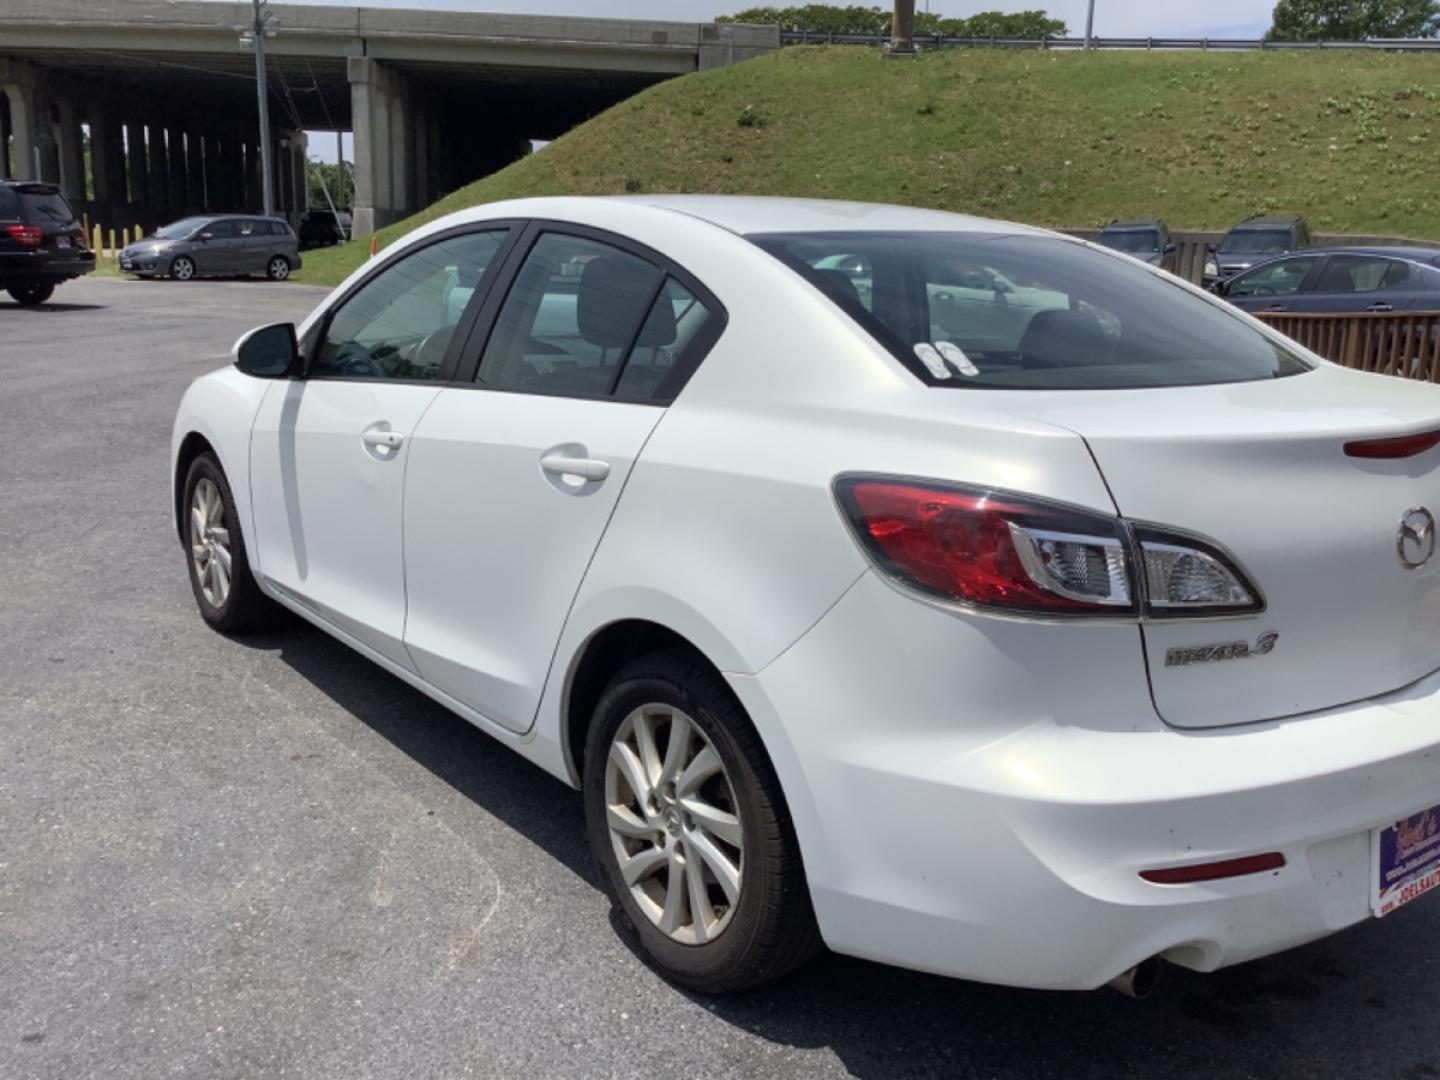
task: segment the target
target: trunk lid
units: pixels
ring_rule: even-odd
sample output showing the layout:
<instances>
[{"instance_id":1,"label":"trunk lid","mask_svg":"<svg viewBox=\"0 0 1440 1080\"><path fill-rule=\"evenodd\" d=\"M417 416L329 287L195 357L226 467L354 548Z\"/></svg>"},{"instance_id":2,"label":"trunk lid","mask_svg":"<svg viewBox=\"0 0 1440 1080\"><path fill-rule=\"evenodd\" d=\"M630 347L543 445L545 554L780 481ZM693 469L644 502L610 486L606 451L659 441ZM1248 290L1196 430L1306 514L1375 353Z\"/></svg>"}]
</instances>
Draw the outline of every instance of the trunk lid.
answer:
<instances>
[{"instance_id":1,"label":"trunk lid","mask_svg":"<svg viewBox=\"0 0 1440 1080\"><path fill-rule=\"evenodd\" d=\"M1398 553L1402 517L1417 507L1440 516L1440 446L1403 459L1377 460L1346 456L1348 441L1399 436L1440 428L1440 387L1324 366L1291 378L1222 385L1145 390L1023 393L1012 398L1015 411L1071 430L1085 438L1123 517L1202 534L1229 550L1267 602L1259 616L1148 622L1143 631L1154 701L1161 716L1174 727L1201 728L1259 721L1327 708L1392 691L1440 668L1440 556L1408 569ZM1169 652L1220 646L1199 663ZM1277 635L1268 650L1263 635Z\"/></svg>"}]
</instances>

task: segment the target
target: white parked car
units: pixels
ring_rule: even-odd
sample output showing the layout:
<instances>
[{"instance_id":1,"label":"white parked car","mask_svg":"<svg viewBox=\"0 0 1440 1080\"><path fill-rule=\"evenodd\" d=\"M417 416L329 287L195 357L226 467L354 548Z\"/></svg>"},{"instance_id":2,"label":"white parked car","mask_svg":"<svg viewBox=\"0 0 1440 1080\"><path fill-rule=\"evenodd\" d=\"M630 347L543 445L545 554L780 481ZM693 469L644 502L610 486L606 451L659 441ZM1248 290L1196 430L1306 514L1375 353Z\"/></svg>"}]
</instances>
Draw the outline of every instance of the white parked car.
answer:
<instances>
[{"instance_id":1,"label":"white parked car","mask_svg":"<svg viewBox=\"0 0 1440 1080\"><path fill-rule=\"evenodd\" d=\"M235 365L197 380L180 405L173 442L175 512L202 616L225 633L255 626L277 603L302 615L584 793L590 841L613 896L657 967L685 986L719 992L780 975L825 945L840 952L976 980L1058 989L1147 980L1158 956L1203 971L1292 947L1391 909L1440 882L1440 570L1432 511L1440 502L1440 389L1330 366L1220 301L1136 261L1047 232L935 212L853 204L717 197L522 200L472 209L425 226L357 271L303 325L264 327L239 342Z\"/></svg>"}]
</instances>

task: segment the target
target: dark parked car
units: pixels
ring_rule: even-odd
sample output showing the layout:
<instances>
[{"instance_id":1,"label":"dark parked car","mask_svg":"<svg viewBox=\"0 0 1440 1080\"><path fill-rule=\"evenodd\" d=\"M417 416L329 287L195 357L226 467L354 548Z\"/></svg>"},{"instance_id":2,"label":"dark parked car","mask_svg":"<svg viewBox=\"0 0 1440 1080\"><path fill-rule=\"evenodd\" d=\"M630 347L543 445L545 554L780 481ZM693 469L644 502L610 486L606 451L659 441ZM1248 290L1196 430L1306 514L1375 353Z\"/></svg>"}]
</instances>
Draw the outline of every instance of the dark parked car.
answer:
<instances>
[{"instance_id":1,"label":"dark parked car","mask_svg":"<svg viewBox=\"0 0 1440 1080\"><path fill-rule=\"evenodd\" d=\"M48 300L59 283L90 273L96 266L95 254L87 248L83 226L59 189L51 184L0 180L0 286L20 305L36 305Z\"/></svg>"},{"instance_id":2,"label":"dark parked car","mask_svg":"<svg viewBox=\"0 0 1440 1080\"><path fill-rule=\"evenodd\" d=\"M261 272L273 280L284 280L302 264L297 237L286 221L272 218L228 215L186 218L160 228L152 236L126 247L120 254L120 269L144 279L163 275L181 281L200 276L241 276Z\"/></svg>"},{"instance_id":3,"label":"dark parked car","mask_svg":"<svg viewBox=\"0 0 1440 1080\"><path fill-rule=\"evenodd\" d=\"M344 242L349 239L350 215L343 212L334 212L327 210L311 210L302 217L299 229L299 242L302 250L333 245Z\"/></svg>"},{"instance_id":4,"label":"dark parked car","mask_svg":"<svg viewBox=\"0 0 1440 1080\"><path fill-rule=\"evenodd\" d=\"M1175 269L1175 256L1177 248L1165 223L1157 218L1124 222L1113 222L1102 230L1097 241L1101 245L1126 254L1173 273Z\"/></svg>"},{"instance_id":5,"label":"dark parked car","mask_svg":"<svg viewBox=\"0 0 1440 1080\"><path fill-rule=\"evenodd\" d=\"M1440 249L1406 247L1347 247L1316 249L1272 259L1219 284L1217 291L1232 303L1250 312L1383 312L1409 310L1440 310Z\"/></svg>"},{"instance_id":6,"label":"dark parked car","mask_svg":"<svg viewBox=\"0 0 1440 1080\"><path fill-rule=\"evenodd\" d=\"M1304 219L1297 216L1255 217L1233 227L1207 260L1202 279L1204 287L1212 290L1220 283L1263 261L1312 246L1311 232Z\"/></svg>"}]
</instances>

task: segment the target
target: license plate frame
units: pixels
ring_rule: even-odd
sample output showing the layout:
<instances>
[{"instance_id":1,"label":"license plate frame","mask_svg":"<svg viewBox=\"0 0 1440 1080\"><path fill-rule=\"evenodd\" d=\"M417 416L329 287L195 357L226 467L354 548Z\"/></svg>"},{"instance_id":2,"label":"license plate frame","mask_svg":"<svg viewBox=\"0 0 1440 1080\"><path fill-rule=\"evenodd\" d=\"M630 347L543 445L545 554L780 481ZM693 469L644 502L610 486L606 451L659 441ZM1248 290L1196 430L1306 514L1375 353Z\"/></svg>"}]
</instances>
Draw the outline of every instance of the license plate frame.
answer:
<instances>
[{"instance_id":1,"label":"license plate frame","mask_svg":"<svg viewBox=\"0 0 1440 1080\"><path fill-rule=\"evenodd\" d=\"M1372 831L1371 909L1378 919L1432 891L1440 890L1440 806L1434 806Z\"/></svg>"}]
</instances>

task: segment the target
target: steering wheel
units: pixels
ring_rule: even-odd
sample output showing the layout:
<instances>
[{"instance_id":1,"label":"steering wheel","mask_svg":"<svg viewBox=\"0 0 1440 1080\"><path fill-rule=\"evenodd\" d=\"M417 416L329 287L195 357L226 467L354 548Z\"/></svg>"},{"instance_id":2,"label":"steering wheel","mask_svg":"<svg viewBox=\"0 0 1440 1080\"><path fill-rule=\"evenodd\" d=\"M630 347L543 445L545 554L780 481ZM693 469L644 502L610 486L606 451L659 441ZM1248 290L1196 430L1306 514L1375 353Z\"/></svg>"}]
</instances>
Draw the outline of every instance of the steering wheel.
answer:
<instances>
[{"instance_id":1,"label":"steering wheel","mask_svg":"<svg viewBox=\"0 0 1440 1080\"><path fill-rule=\"evenodd\" d=\"M1273 296L1278 294L1274 287L1266 285L1260 285L1255 287L1251 295L1256 296Z\"/></svg>"},{"instance_id":2,"label":"steering wheel","mask_svg":"<svg viewBox=\"0 0 1440 1080\"><path fill-rule=\"evenodd\" d=\"M365 346L353 341L344 344L337 351L331 361L331 365L337 374L350 377L363 378L367 377L378 378L386 377L387 373L374 358Z\"/></svg>"}]
</instances>

